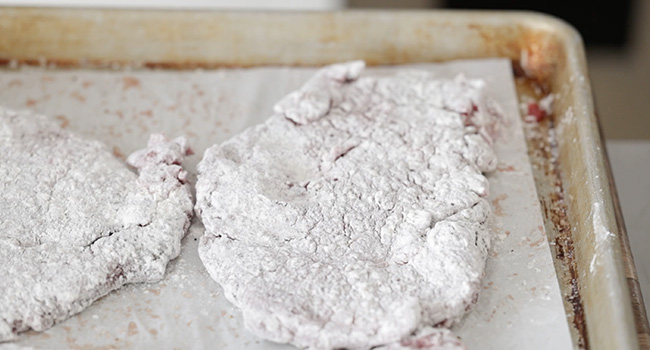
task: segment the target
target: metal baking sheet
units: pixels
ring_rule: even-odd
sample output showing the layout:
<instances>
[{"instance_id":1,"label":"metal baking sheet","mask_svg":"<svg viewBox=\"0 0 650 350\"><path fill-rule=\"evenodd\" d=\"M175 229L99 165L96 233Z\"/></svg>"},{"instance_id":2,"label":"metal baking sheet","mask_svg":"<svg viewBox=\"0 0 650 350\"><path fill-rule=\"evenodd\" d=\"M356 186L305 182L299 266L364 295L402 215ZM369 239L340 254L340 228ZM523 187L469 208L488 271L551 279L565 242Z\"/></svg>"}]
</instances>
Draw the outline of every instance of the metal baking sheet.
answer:
<instances>
[{"instance_id":1,"label":"metal baking sheet","mask_svg":"<svg viewBox=\"0 0 650 350\"><path fill-rule=\"evenodd\" d=\"M297 88L314 73L315 68L267 68L181 71L163 71L145 70L132 71L54 70L29 68L0 72L0 104L16 109L30 109L56 118L62 126L85 137L102 140L120 159L142 147L150 132L163 132L171 137L186 135L196 154L185 163L194 183L196 164L207 147L224 140L247 127L261 122L272 113L272 105L285 94ZM491 187L490 199L493 210L493 244L479 301L463 322L453 329L471 349L493 349L536 348L571 349L572 344L549 246L544 228L518 110L518 103L509 61L503 58L432 64L371 68L366 74L390 74L399 69L421 69L433 72L440 77L452 77L458 74L486 80L489 94L503 107L505 120L495 144L499 162L498 170L489 175ZM198 258L197 239L204 231L196 219L183 243L181 256L170 264L166 277L159 283L128 286L106 296L81 313L42 333L31 332L22 336L15 344L44 348L130 348L160 347L186 349L201 349L215 346L222 349L270 349L291 348L257 339L243 328L240 314L223 296L221 288L209 277Z\"/></svg>"},{"instance_id":2,"label":"metal baking sheet","mask_svg":"<svg viewBox=\"0 0 650 350\"><path fill-rule=\"evenodd\" d=\"M552 245L553 256L574 346L581 349L650 349L650 329L605 150L591 91L583 45L578 32L561 20L538 13L510 11L355 11L315 13L190 11L81 9L1 8L0 13L0 67L12 69L23 64L61 69L85 67L106 71L141 67L180 70L200 68L278 66L314 66L354 59L365 59L371 66L446 61L459 59L502 57L512 61L518 97L539 99L550 93L555 97L552 113L536 125L526 125L525 134L547 235ZM595 232L608 232L604 241Z\"/></svg>"}]
</instances>

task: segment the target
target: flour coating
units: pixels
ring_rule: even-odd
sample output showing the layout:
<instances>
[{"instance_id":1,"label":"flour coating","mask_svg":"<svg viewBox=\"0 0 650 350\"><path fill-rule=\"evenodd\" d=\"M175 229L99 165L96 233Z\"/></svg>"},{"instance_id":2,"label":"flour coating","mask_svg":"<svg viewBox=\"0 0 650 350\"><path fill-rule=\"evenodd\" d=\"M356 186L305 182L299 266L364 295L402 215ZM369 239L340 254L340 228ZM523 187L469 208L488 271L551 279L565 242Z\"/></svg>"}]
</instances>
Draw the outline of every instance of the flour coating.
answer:
<instances>
[{"instance_id":1,"label":"flour coating","mask_svg":"<svg viewBox=\"0 0 650 350\"><path fill-rule=\"evenodd\" d=\"M411 350L415 349L422 350L467 350L460 340L448 328L439 328L425 327L418 330L416 333L397 342L386 345L373 348L373 350Z\"/></svg>"},{"instance_id":2,"label":"flour coating","mask_svg":"<svg viewBox=\"0 0 650 350\"><path fill-rule=\"evenodd\" d=\"M415 71L391 76L362 77L363 61L324 67L299 90L288 95L275 106L275 112L265 123L249 129L221 144L208 149L198 167L196 212L202 217L207 232L200 241L199 254L210 275L222 285L226 298L242 310L246 328L265 339L311 349L365 349L380 345L409 347L404 341L426 326L447 327L459 320L476 300L490 244L488 190L488 181L482 173L494 170L497 161L490 140L500 115L498 106L484 95L484 82L462 78L434 80L428 73ZM432 333L448 338L440 327Z\"/></svg>"},{"instance_id":3,"label":"flour coating","mask_svg":"<svg viewBox=\"0 0 650 350\"><path fill-rule=\"evenodd\" d=\"M192 215L192 200L185 172L180 165L189 148L184 138L168 141L161 135L152 135L146 150L134 153L127 161L138 170L139 176L131 171L99 142L84 140L65 131L48 118L28 112L16 112L0 108L0 242L0 341L14 339L18 333L31 329L41 331L81 311L97 299L127 283L158 281L163 277L167 263L180 254L180 242L189 226Z\"/></svg>"}]
</instances>

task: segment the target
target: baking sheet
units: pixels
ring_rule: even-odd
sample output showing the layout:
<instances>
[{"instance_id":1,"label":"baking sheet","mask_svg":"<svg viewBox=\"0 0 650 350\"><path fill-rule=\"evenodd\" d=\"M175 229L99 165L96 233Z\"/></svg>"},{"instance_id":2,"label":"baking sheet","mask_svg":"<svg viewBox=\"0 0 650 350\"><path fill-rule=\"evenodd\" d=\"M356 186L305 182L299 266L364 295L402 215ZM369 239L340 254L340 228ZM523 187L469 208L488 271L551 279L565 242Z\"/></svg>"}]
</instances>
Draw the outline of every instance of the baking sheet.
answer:
<instances>
[{"instance_id":1,"label":"baking sheet","mask_svg":"<svg viewBox=\"0 0 650 350\"><path fill-rule=\"evenodd\" d=\"M59 70L25 69L0 71L0 104L15 109L27 108L55 117L68 129L89 138L101 140L121 158L145 144L148 133L161 131L170 136L186 134L197 154L185 162L193 181L196 164L207 147L263 120L270 115L273 104L286 93L300 86L316 69L269 67L265 68L198 71ZM462 323L453 328L470 349L573 348L544 227L523 136L509 60L491 59L420 65L416 68L433 71L439 76L451 77L460 72L471 78L483 78L488 84L490 93L502 106L508 121L496 143L500 166L490 177L495 236L479 301ZM261 341L243 329L239 312L226 301L219 286L209 278L197 256L197 238L202 235L202 228L197 221L184 241L181 256L170 264L166 278L159 283L128 286L103 298L81 313L43 333L29 332L14 344L48 348L59 347L82 349L163 347L167 348L278 349L291 347ZM369 71L386 73L396 67L369 68Z\"/></svg>"}]
</instances>

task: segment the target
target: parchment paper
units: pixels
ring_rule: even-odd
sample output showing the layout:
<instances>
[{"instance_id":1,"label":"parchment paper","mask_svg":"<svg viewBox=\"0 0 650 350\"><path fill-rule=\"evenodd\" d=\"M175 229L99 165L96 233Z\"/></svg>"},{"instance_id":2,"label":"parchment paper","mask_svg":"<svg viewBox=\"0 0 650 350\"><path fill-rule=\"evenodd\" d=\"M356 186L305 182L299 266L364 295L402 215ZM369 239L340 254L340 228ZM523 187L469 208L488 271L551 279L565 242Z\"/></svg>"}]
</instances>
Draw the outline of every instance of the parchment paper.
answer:
<instances>
[{"instance_id":1,"label":"parchment paper","mask_svg":"<svg viewBox=\"0 0 650 350\"><path fill-rule=\"evenodd\" d=\"M205 149L270 116L273 104L287 93L297 88L314 73L314 68L269 67L252 69L232 69L201 71L111 71L38 69L32 68L0 71L0 105L16 109L29 109L57 118L62 126L85 137L101 140L121 159L144 146L150 132L162 132L171 137L186 134L196 154L184 163L195 181L195 168ZM441 77L452 77L459 73L486 80L490 95L500 103L507 120L495 145L499 161L499 169L490 175L494 238L481 293L478 302L461 323L453 328L470 349L570 349L572 345L551 254L544 230L539 205L525 145L509 60L489 59L368 69L366 74L377 73L385 74L395 69L415 68L428 70ZM28 332L10 346L22 345L40 348L102 349L122 348L208 349L289 349L293 347L262 341L243 329L240 313L223 297L221 287L210 278L198 258L197 239L204 233L201 224L196 219L183 243L181 256L170 264L164 280L158 283L130 285L106 296L81 313L42 333Z\"/></svg>"}]
</instances>

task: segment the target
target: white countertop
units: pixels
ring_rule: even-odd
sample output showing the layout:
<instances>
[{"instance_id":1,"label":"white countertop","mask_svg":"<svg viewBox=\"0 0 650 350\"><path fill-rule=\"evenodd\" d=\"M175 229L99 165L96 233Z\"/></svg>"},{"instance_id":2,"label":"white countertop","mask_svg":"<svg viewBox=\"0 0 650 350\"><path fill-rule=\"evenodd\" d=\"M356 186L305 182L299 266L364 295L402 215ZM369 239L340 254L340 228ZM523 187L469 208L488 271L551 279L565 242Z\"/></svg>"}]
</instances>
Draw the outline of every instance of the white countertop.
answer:
<instances>
[{"instance_id":1,"label":"white countertop","mask_svg":"<svg viewBox=\"0 0 650 350\"><path fill-rule=\"evenodd\" d=\"M650 170L650 141L608 140L607 145L608 151L621 204L625 223L627 228L630 243L637 270L646 308L650 305Z\"/></svg>"}]
</instances>

